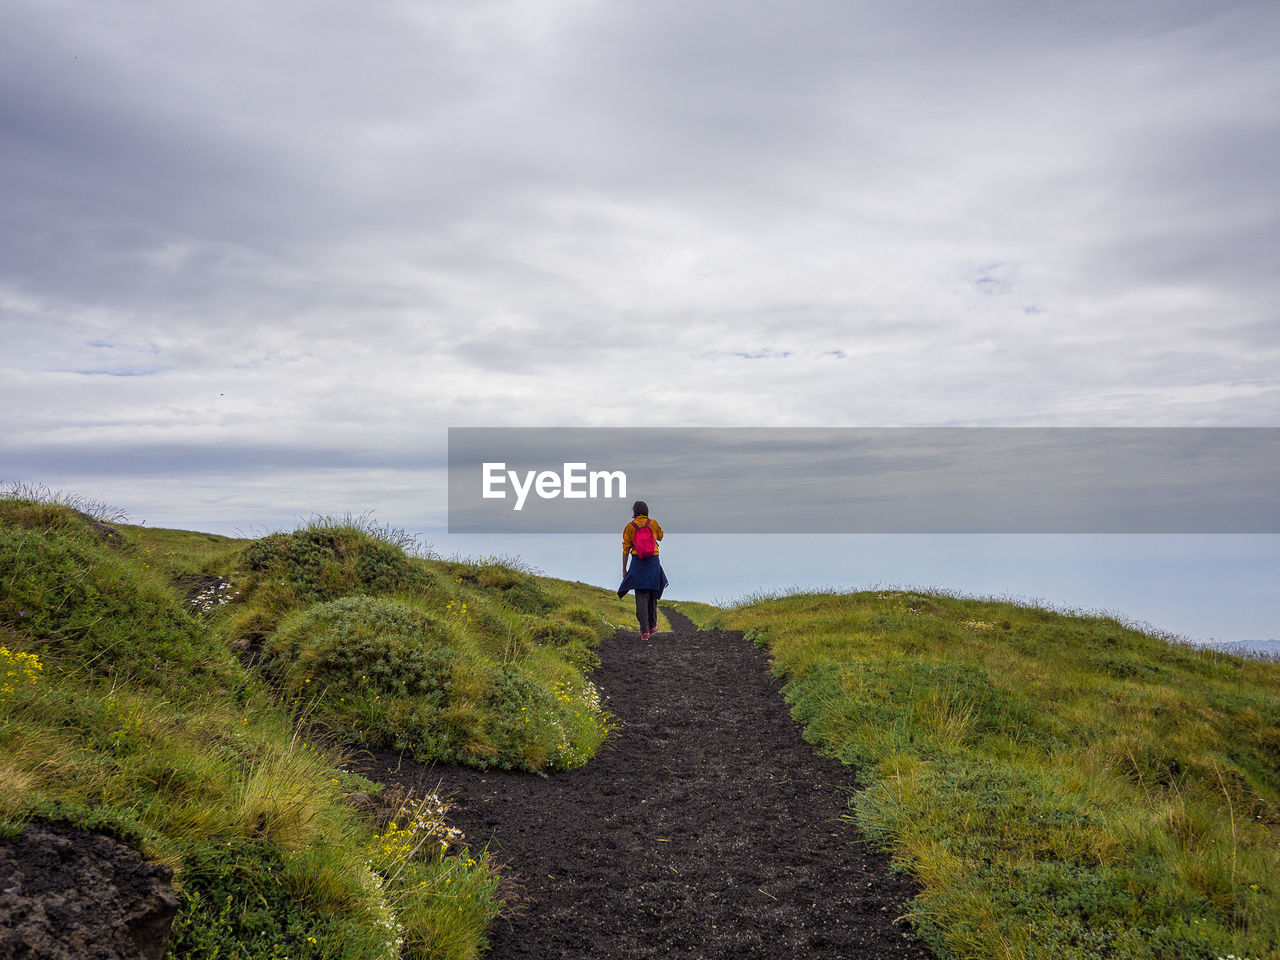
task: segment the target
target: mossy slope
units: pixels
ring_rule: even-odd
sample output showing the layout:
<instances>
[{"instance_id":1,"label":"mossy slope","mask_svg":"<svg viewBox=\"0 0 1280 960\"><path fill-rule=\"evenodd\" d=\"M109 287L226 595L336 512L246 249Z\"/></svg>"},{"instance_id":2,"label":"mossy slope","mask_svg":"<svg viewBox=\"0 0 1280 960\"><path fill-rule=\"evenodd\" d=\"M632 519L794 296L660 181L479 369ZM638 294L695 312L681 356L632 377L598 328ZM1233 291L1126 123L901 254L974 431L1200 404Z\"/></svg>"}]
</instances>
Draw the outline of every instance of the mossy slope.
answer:
<instances>
[{"instance_id":1,"label":"mossy slope","mask_svg":"<svg viewBox=\"0 0 1280 960\"><path fill-rule=\"evenodd\" d=\"M740 629L770 648L806 737L859 768L865 789L854 798L853 813L870 835L886 844L925 887L911 912L945 956L993 958L1275 958L1280 952L1280 667L1196 648L1132 628L1110 617L1074 615L1011 603L920 592L881 591L853 594L799 594L742 605L711 622Z\"/></svg>"}]
</instances>

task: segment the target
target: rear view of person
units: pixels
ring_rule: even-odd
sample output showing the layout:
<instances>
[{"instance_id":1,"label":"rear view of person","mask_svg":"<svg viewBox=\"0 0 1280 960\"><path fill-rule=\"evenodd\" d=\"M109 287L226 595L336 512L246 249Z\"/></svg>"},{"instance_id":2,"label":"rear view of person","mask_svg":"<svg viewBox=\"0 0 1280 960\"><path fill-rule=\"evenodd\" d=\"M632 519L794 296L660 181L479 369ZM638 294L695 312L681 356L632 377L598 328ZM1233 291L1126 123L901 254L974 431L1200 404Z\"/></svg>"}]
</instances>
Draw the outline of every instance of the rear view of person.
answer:
<instances>
[{"instance_id":1,"label":"rear view of person","mask_svg":"<svg viewBox=\"0 0 1280 960\"><path fill-rule=\"evenodd\" d=\"M648 506L643 500L633 503L633 518L623 529L622 583L618 589L619 598L632 589L635 593L636 612L642 639L648 639L656 632L657 616L657 604L668 582L658 557L658 543L664 536L661 526L648 516Z\"/></svg>"}]
</instances>

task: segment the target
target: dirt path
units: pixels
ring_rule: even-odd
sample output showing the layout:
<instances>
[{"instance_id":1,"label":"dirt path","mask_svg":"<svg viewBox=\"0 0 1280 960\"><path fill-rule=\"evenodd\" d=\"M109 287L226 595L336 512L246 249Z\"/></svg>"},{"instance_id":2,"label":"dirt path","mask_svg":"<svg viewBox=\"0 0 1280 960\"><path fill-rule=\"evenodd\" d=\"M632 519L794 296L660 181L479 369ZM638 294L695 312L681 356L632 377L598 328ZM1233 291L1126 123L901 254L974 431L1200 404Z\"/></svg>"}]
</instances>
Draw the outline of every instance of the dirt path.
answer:
<instances>
[{"instance_id":1,"label":"dirt path","mask_svg":"<svg viewBox=\"0 0 1280 960\"><path fill-rule=\"evenodd\" d=\"M901 906L914 892L904 877L888 875L887 860L862 840L855 826L837 819L847 810L847 791L855 783L848 768L819 756L804 742L769 673L766 655L733 632L696 632L689 620L667 611L676 630L642 642L635 632L620 632L600 645L603 666L592 676L621 725L615 737L585 769L549 777L398 764L395 756L375 756L363 772L383 782L434 786L438 779L455 803L453 819L475 847L487 840L524 887L523 911L492 930L491 960L514 958L737 958L931 958L928 949L908 939Z\"/></svg>"}]
</instances>

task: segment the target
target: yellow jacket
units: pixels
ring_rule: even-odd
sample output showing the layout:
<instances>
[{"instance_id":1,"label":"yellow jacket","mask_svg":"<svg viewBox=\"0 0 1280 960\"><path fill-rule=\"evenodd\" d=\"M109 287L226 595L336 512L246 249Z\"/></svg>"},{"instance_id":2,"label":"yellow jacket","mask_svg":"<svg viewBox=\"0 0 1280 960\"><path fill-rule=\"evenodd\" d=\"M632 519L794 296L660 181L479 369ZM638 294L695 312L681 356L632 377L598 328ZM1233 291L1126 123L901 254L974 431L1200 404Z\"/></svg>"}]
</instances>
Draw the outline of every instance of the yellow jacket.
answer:
<instances>
[{"instance_id":1,"label":"yellow jacket","mask_svg":"<svg viewBox=\"0 0 1280 960\"><path fill-rule=\"evenodd\" d=\"M661 541L663 537L663 531L660 525L646 516L642 515L635 518L624 527L623 534L623 547L627 555L634 555L634 539L637 526L650 525L653 530L655 541ZM657 543L655 543L655 555L659 553Z\"/></svg>"}]
</instances>

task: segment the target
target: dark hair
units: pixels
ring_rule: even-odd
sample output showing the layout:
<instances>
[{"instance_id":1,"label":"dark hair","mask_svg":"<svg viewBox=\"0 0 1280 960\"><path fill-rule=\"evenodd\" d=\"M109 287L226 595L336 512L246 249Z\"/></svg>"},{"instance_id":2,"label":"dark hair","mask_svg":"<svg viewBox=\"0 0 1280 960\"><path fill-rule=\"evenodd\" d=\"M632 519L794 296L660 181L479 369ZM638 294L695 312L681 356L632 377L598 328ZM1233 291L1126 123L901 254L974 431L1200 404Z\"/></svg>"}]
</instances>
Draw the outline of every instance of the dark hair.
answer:
<instances>
[{"instance_id":1,"label":"dark hair","mask_svg":"<svg viewBox=\"0 0 1280 960\"><path fill-rule=\"evenodd\" d=\"M647 517L649 508L645 502L641 500L638 500L633 503L633 518L643 515Z\"/></svg>"}]
</instances>

